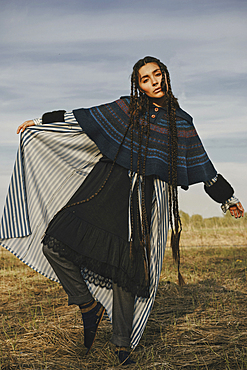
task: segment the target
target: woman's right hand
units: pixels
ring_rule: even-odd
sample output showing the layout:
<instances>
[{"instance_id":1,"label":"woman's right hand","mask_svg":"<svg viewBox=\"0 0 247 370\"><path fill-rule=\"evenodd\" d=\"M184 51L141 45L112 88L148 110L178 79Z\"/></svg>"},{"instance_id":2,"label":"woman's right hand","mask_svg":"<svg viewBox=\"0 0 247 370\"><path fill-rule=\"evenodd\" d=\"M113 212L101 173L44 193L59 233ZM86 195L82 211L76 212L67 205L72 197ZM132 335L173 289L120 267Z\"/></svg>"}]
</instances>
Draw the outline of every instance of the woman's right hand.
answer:
<instances>
[{"instance_id":1,"label":"woman's right hand","mask_svg":"<svg viewBox=\"0 0 247 370\"><path fill-rule=\"evenodd\" d=\"M29 127L35 125L34 121L33 120L30 120L26 121L18 127L17 132L18 135L19 133L24 131L26 128L27 127Z\"/></svg>"},{"instance_id":2,"label":"woman's right hand","mask_svg":"<svg viewBox=\"0 0 247 370\"><path fill-rule=\"evenodd\" d=\"M232 216L234 216L236 218L244 217L244 209L241 203L242 202L240 202L236 203L236 204L229 207L229 210Z\"/></svg>"}]
</instances>

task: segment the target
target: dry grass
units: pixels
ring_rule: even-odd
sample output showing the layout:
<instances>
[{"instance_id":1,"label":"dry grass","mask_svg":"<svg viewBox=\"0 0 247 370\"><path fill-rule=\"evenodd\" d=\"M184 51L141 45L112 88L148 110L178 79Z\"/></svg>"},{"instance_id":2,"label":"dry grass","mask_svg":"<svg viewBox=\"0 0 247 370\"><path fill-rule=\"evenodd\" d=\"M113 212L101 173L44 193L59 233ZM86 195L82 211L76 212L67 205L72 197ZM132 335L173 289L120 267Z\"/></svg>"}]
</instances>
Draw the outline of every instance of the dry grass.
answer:
<instances>
[{"instance_id":1,"label":"dry grass","mask_svg":"<svg viewBox=\"0 0 247 370\"><path fill-rule=\"evenodd\" d=\"M155 304L140 344L132 356L138 363L131 368L136 369L247 369L247 300L246 275L247 261L246 257L247 247L223 247L186 247L182 249L182 273L188 285L180 289L176 284L176 270L172 262L170 248L166 252L165 263ZM80 315L76 307L68 307L66 297L61 287L38 274L23 264L2 247L0 251L1 295L0 366L0 370L17 369L111 369L119 367L114 355L114 348L109 342L111 335L111 325L104 319L101 325L95 344L90 355L86 358L83 343L83 330ZM183 236L186 245L194 244L195 239L202 240L193 230L193 240L189 235L192 231L188 229ZM218 237L222 239L227 232L218 230ZM240 246L246 244L245 234L241 240Z\"/></svg>"},{"instance_id":2,"label":"dry grass","mask_svg":"<svg viewBox=\"0 0 247 370\"><path fill-rule=\"evenodd\" d=\"M244 218L238 219L237 220L232 217L229 212L223 217L215 217L204 219L199 215L194 215L190 217L182 211L182 217L183 231L181 235L181 245L186 247L197 246L247 246L247 217L245 214Z\"/></svg>"}]
</instances>

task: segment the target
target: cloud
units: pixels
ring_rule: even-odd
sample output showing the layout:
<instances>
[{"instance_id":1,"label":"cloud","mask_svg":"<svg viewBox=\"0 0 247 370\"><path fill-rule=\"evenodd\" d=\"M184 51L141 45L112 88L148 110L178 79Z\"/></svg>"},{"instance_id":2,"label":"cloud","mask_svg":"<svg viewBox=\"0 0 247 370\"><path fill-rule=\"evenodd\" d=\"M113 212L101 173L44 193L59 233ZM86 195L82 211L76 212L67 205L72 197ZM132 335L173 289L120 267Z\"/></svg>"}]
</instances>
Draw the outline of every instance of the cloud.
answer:
<instances>
[{"instance_id":1,"label":"cloud","mask_svg":"<svg viewBox=\"0 0 247 370\"><path fill-rule=\"evenodd\" d=\"M246 163L246 123L247 41L246 24L247 2L243 0L167 0L161 1L131 0L86 0L44 0L40 1L22 0L1 0L0 31L2 36L0 40L1 55L0 64L0 122L1 134L0 143L18 141L15 131L18 124L27 119L39 116L45 111L57 109L70 109L90 106L113 100L129 93L132 66L139 58L148 55L154 55L166 63L171 75L173 90L183 108L193 116L196 127L214 163L233 163L240 172ZM236 187L242 187L240 176Z\"/></svg>"},{"instance_id":2,"label":"cloud","mask_svg":"<svg viewBox=\"0 0 247 370\"><path fill-rule=\"evenodd\" d=\"M112 6L113 2L101 1L63 3L57 6L57 2L51 1L50 3L42 2L38 5L29 1L26 6L20 5L16 2L2 10L1 21L1 26L5 31L2 43L16 45L20 42L24 44L44 44L48 47L55 43L59 46L68 42L77 43L83 42L116 41L120 42L133 39L145 41L170 39L174 40L197 41L200 37L200 42L222 39L231 39L237 35L240 40L245 28L245 15L242 11L240 6L228 7L226 1L216 3L210 1L207 5L195 1L175 1L172 7L169 1L148 3L142 2L133 2L129 7L125 1L116 3Z\"/></svg>"},{"instance_id":3,"label":"cloud","mask_svg":"<svg viewBox=\"0 0 247 370\"><path fill-rule=\"evenodd\" d=\"M246 42L245 21L246 9L245 2L237 1L238 7L230 1L187 1L171 1L135 2L105 1L103 7L101 1L73 1L69 3L61 1L25 2L7 1L3 7L0 24L4 35L0 42L1 48L1 68L0 91L2 95L1 112L7 115L13 105L16 112L34 114L64 105L65 109L81 106L87 106L113 99L129 92L129 77L133 63L140 57L149 54L157 56L167 63L171 73L174 92L184 108L189 110L199 123L203 134L208 135L212 132L208 122L218 126L218 133L221 129L221 120L225 119L225 131L231 133L233 129L230 123L233 114L239 125L237 129L242 132L246 111L244 102L246 98L245 84L246 80Z\"/></svg>"}]
</instances>

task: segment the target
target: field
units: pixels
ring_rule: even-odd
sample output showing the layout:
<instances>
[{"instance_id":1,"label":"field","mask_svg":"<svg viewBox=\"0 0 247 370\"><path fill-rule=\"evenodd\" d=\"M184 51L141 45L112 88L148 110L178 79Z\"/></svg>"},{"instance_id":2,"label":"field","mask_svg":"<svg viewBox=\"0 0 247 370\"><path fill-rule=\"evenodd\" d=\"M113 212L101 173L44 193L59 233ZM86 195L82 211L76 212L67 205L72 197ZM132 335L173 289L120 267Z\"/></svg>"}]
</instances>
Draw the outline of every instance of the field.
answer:
<instances>
[{"instance_id":1,"label":"field","mask_svg":"<svg viewBox=\"0 0 247 370\"><path fill-rule=\"evenodd\" d=\"M184 227L182 239L181 268L186 284L182 289L176 283L176 268L172 260L170 247L166 250L164 266L154 307L141 341L131 356L138 362L129 369L212 369L216 370L227 369L247 369L247 288L246 284L247 262L247 218L235 221L226 216L220 219L203 220L200 216L196 217L182 214ZM102 320L94 346L89 356L85 358L82 321L77 307L68 307L65 294L59 284L50 281L23 264L9 252L1 248L0 253L1 295L0 370L19 369L48 369L52 370L73 369L106 369L121 368L115 358L113 346L109 342L111 335L111 326L107 320Z\"/></svg>"}]
</instances>

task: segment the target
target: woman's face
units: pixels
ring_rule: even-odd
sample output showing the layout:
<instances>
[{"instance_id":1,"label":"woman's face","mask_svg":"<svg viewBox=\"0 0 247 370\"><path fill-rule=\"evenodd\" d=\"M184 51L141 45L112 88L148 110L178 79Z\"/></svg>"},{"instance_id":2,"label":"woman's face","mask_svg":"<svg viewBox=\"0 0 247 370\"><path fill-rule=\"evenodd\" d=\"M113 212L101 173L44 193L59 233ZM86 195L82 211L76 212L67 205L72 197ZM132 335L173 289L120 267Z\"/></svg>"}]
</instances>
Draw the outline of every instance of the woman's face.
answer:
<instances>
[{"instance_id":1,"label":"woman's face","mask_svg":"<svg viewBox=\"0 0 247 370\"><path fill-rule=\"evenodd\" d=\"M165 94L163 90L161 89L162 73L158 64L152 62L142 66L139 70L139 87L141 91L145 93L148 97L157 99L162 98Z\"/></svg>"}]
</instances>

